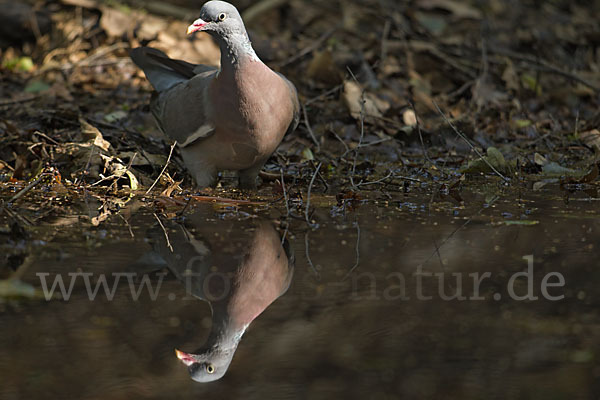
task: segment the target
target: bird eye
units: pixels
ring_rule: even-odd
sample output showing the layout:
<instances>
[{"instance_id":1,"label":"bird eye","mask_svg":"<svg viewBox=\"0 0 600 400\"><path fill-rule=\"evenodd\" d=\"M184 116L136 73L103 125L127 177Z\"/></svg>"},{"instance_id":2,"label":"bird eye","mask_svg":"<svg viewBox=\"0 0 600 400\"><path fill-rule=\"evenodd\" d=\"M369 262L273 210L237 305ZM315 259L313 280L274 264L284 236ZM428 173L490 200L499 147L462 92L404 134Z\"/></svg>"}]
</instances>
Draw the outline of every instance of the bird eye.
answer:
<instances>
[{"instance_id":1,"label":"bird eye","mask_svg":"<svg viewBox=\"0 0 600 400\"><path fill-rule=\"evenodd\" d=\"M224 13L220 13L217 18L218 18L219 21L224 21L227 17L228 16Z\"/></svg>"},{"instance_id":2,"label":"bird eye","mask_svg":"<svg viewBox=\"0 0 600 400\"><path fill-rule=\"evenodd\" d=\"M215 369L213 365L211 364L207 364L206 367L206 372L210 374L213 374L215 371Z\"/></svg>"}]
</instances>

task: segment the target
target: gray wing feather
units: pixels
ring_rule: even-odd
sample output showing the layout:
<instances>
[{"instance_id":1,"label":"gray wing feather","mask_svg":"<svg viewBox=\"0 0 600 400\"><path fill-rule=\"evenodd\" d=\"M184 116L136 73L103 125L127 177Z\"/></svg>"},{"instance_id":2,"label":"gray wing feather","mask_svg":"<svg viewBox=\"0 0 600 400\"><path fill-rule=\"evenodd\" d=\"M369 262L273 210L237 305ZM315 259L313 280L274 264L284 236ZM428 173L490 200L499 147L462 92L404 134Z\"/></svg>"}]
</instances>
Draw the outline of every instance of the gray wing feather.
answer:
<instances>
[{"instance_id":1,"label":"gray wing feather","mask_svg":"<svg viewBox=\"0 0 600 400\"><path fill-rule=\"evenodd\" d=\"M144 72L146 76L158 93L153 94L150 107L159 127L166 135L175 140L183 147L199 139L210 136L214 131L214 126L212 122L208 88L219 69L204 65L197 65L169 58L166 54L156 49L142 47L131 50L130 57Z\"/></svg>"}]
</instances>

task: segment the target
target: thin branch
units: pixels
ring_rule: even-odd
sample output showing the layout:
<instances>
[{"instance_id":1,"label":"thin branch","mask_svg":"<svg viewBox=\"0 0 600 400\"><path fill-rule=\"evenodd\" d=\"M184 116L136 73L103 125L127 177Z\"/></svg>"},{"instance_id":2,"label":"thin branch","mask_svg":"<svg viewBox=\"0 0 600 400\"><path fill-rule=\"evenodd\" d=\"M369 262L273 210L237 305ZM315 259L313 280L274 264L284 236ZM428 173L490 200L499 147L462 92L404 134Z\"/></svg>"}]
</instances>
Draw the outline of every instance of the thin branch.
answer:
<instances>
[{"instance_id":1,"label":"thin branch","mask_svg":"<svg viewBox=\"0 0 600 400\"><path fill-rule=\"evenodd\" d=\"M327 31L309 45L293 56L284 61L277 66L283 67L296 61L308 54L311 53L318 48L338 29L339 25L336 25Z\"/></svg>"},{"instance_id":2,"label":"thin branch","mask_svg":"<svg viewBox=\"0 0 600 400\"><path fill-rule=\"evenodd\" d=\"M310 223L309 218L309 212L311 195L312 187L314 183L316 177L322 164L322 162L320 162L317 166L315 172L314 172L309 185L307 192L307 202L305 210L305 220L309 226L313 226L314 225Z\"/></svg>"},{"instance_id":3,"label":"thin branch","mask_svg":"<svg viewBox=\"0 0 600 400\"><path fill-rule=\"evenodd\" d=\"M174 142L171 146L169 154L166 162L162 170L159 175L148 190L147 190L145 194L148 195L152 190L159 180L164 173L170 161L173 151L174 148L177 143L178 142Z\"/></svg>"},{"instance_id":4,"label":"thin branch","mask_svg":"<svg viewBox=\"0 0 600 400\"><path fill-rule=\"evenodd\" d=\"M511 181L498 171L475 147L464 134L457 129L448 119L444 113L442 112L437 103L432 98L432 102L440 114L448 125L452 128L454 132L466 142L470 147L490 169L506 182L510 182Z\"/></svg>"},{"instance_id":5,"label":"thin branch","mask_svg":"<svg viewBox=\"0 0 600 400\"><path fill-rule=\"evenodd\" d=\"M285 184L285 180L283 170L283 168L280 168L281 182L283 193L286 209L287 214L286 216L287 218L290 214L289 201L287 193Z\"/></svg>"},{"instance_id":6,"label":"thin branch","mask_svg":"<svg viewBox=\"0 0 600 400\"><path fill-rule=\"evenodd\" d=\"M364 130L365 108L365 99L364 95L366 91L363 89L361 93L361 100L360 123L360 133L359 142L356 148L355 147L353 162L352 171L350 177L350 181L353 188L358 189L354 181L357 160L359 151L361 147L364 136ZM347 68L353 79L358 85L360 85L356 77L350 68Z\"/></svg>"},{"instance_id":7,"label":"thin branch","mask_svg":"<svg viewBox=\"0 0 600 400\"><path fill-rule=\"evenodd\" d=\"M306 231L304 236L305 242L305 254L307 261L307 262L311 268L311 269L317 278L318 279L320 279L320 275L316 268L315 267L310 257L309 252L309 238L308 240L309 231Z\"/></svg>"},{"instance_id":8,"label":"thin branch","mask_svg":"<svg viewBox=\"0 0 600 400\"><path fill-rule=\"evenodd\" d=\"M13 196L8 202L9 204L14 202L21 198L22 197L36 186L43 180L45 174L41 174L37 179L28 185Z\"/></svg>"},{"instance_id":9,"label":"thin branch","mask_svg":"<svg viewBox=\"0 0 600 400\"><path fill-rule=\"evenodd\" d=\"M319 152L320 150L320 145L315 136L310 124L310 122L308 118L306 109L305 105L301 105L302 110L303 114L304 123L311 138L314 143L315 143L316 147L316 151Z\"/></svg>"}]
</instances>

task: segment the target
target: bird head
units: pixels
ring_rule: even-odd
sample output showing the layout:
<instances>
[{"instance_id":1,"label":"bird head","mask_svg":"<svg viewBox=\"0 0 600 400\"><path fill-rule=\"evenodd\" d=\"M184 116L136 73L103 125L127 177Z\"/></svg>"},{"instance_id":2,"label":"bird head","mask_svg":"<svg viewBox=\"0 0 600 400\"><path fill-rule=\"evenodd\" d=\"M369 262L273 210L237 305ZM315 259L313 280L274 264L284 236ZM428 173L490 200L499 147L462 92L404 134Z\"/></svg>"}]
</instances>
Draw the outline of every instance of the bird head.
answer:
<instances>
[{"instance_id":1,"label":"bird head","mask_svg":"<svg viewBox=\"0 0 600 400\"><path fill-rule=\"evenodd\" d=\"M220 36L225 38L232 35L237 34L247 35L242 19L237 9L232 5L226 2L214 0L204 4L200 12L200 17L191 24L187 29L187 33L191 34L195 32L204 31L214 35Z\"/></svg>"}]
</instances>

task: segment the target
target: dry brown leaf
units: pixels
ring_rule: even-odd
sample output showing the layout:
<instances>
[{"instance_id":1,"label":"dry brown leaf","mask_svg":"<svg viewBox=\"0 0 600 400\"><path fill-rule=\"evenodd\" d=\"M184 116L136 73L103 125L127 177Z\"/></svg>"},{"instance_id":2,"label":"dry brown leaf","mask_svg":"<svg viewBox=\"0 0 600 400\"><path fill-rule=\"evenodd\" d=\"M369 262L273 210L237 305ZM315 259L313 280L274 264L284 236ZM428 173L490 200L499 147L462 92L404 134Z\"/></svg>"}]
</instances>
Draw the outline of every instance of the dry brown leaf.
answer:
<instances>
[{"instance_id":1,"label":"dry brown leaf","mask_svg":"<svg viewBox=\"0 0 600 400\"><path fill-rule=\"evenodd\" d=\"M578 135L580 140L586 145L595 148L596 150L600 150L600 130L598 129L592 129L592 130L581 132Z\"/></svg>"},{"instance_id":2,"label":"dry brown leaf","mask_svg":"<svg viewBox=\"0 0 600 400\"><path fill-rule=\"evenodd\" d=\"M80 122L82 135L96 146L100 148L105 151L108 151L110 144L108 141L104 140L102 135L100 131L95 127L80 117L79 122Z\"/></svg>"},{"instance_id":3,"label":"dry brown leaf","mask_svg":"<svg viewBox=\"0 0 600 400\"><path fill-rule=\"evenodd\" d=\"M364 112L364 117L383 117L382 113L389 109L390 105L386 102L368 93L363 94L363 90L355 81L346 81L344 84L344 89L342 95L342 99L349 111L352 117L359 120Z\"/></svg>"}]
</instances>

